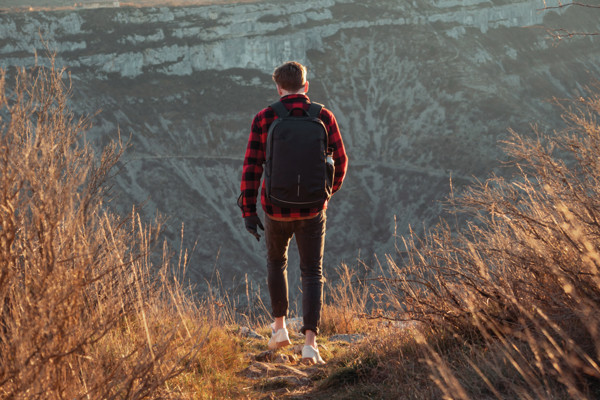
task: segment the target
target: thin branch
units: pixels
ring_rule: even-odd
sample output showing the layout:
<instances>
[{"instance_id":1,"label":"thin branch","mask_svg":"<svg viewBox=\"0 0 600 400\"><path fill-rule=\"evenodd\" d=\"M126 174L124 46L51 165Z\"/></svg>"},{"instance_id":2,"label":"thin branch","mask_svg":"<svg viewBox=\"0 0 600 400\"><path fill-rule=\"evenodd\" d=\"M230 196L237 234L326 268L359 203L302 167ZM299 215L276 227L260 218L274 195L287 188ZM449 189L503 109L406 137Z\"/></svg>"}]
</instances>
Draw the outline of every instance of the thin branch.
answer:
<instances>
[{"instance_id":1,"label":"thin branch","mask_svg":"<svg viewBox=\"0 0 600 400\"><path fill-rule=\"evenodd\" d=\"M539 10L540 11L555 9L560 9L565 8L571 6L576 6L590 8L600 8L600 5L592 5L579 2L572 2L570 3L560 4L556 6L546 6ZM543 4L546 4L545 0Z\"/></svg>"},{"instance_id":2,"label":"thin branch","mask_svg":"<svg viewBox=\"0 0 600 400\"><path fill-rule=\"evenodd\" d=\"M561 40L561 39L577 37L577 36L581 37L588 36L599 36L600 32L572 32L567 30L563 28L559 29L557 29L553 31L548 30L548 33L555 39Z\"/></svg>"},{"instance_id":3,"label":"thin branch","mask_svg":"<svg viewBox=\"0 0 600 400\"><path fill-rule=\"evenodd\" d=\"M559 40L567 38L571 38L579 36L581 37L586 36L596 36L600 35L600 32L571 32L565 29L559 29L552 31L549 30L548 33L555 39ZM594 5L578 2L570 2L572 3L559 4L555 6L546 6L538 11L543 11L555 9L561 9L572 6L590 8L596 9L600 9L600 5ZM544 4L546 4L545 0L544 0Z\"/></svg>"}]
</instances>

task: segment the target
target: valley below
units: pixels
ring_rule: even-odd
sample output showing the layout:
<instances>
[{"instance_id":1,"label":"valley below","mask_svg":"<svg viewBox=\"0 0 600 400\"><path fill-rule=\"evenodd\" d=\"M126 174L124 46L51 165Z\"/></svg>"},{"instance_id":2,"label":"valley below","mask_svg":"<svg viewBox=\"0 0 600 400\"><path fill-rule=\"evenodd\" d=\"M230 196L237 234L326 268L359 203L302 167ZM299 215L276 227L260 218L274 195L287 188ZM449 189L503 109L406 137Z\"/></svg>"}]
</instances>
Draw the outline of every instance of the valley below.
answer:
<instances>
[{"instance_id":1,"label":"valley below","mask_svg":"<svg viewBox=\"0 0 600 400\"><path fill-rule=\"evenodd\" d=\"M473 0L373 1L344 0L272 1L159 4L88 9L81 8L18 12L7 8L0 16L0 67L8 69L47 63L46 48L55 53L58 65L66 67L72 81L72 111L77 115L92 115L93 126L86 136L98 148L119 137L130 141L113 184L111 208L126 215L136 203L149 223L158 212L168 217L164 236L175 250L182 246L189 250L188 278L200 288L216 284L217 272L225 287L237 289L248 280L266 294L265 246L246 232L236 201L240 190L241 169L252 117L278 97L270 74L277 65L292 58L309 66L310 99L324 104L336 114L349 158L348 174L342 189L332 198L328 211L325 268L328 279L335 279L335 268L344 262L365 274L376 272L387 255L397 258L403 249L402 236L434 227L441 218L449 218L444 202L453 189L458 195L465 186L494 174L510 176L510 169L503 167L502 141L508 139L510 128L524 135L532 135L531 123L548 133L563 127L559 109L550 100L580 97L600 76L600 39L586 34L559 41L551 36L556 29L600 32L600 13L576 7L545 10L542 0ZM293 297L299 296L298 258L293 244L288 264Z\"/></svg>"}]
</instances>

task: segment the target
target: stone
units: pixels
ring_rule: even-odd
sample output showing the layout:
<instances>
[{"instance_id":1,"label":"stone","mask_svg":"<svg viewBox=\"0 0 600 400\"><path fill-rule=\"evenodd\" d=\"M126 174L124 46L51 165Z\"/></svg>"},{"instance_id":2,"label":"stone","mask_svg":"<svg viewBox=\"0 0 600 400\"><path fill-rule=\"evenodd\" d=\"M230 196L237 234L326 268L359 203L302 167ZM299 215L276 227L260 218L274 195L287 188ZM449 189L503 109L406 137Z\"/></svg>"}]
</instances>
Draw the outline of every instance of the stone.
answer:
<instances>
[{"instance_id":1,"label":"stone","mask_svg":"<svg viewBox=\"0 0 600 400\"><path fill-rule=\"evenodd\" d=\"M243 337L261 340L265 340L265 337L259 334L253 330L248 327L241 327L239 331L239 335Z\"/></svg>"},{"instance_id":2,"label":"stone","mask_svg":"<svg viewBox=\"0 0 600 400\"><path fill-rule=\"evenodd\" d=\"M267 376L271 369L268 364L263 363L259 362L254 362L242 371L241 371L240 375L248 378L255 379L261 378Z\"/></svg>"},{"instance_id":3,"label":"stone","mask_svg":"<svg viewBox=\"0 0 600 400\"><path fill-rule=\"evenodd\" d=\"M274 363L285 364L290 363L290 359L288 355L281 353L274 357L275 358L271 361Z\"/></svg>"},{"instance_id":4,"label":"stone","mask_svg":"<svg viewBox=\"0 0 600 400\"><path fill-rule=\"evenodd\" d=\"M362 341L366 336L362 334L338 334L331 336L328 340L332 342L341 341L341 342L352 343L356 343Z\"/></svg>"},{"instance_id":5,"label":"stone","mask_svg":"<svg viewBox=\"0 0 600 400\"><path fill-rule=\"evenodd\" d=\"M275 351L273 350L267 350L256 355L254 358L256 361L265 362L270 362L274 360L275 356Z\"/></svg>"}]
</instances>

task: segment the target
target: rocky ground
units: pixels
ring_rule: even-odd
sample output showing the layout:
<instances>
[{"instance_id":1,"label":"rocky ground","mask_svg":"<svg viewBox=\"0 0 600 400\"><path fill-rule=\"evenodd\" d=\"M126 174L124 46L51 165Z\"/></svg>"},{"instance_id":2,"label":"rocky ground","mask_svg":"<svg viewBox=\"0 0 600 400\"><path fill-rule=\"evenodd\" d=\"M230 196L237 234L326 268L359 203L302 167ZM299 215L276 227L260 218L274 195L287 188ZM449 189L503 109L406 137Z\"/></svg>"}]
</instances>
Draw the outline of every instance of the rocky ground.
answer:
<instances>
[{"instance_id":1,"label":"rocky ground","mask_svg":"<svg viewBox=\"0 0 600 400\"><path fill-rule=\"evenodd\" d=\"M353 346L361 346L375 339L375 335L379 336L400 331L409 332L417 325L410 322L394 323L381 321L375 324L373 329L366 333L337 334L320 336L318 342L320 354L328 364L322 365L312 365L301 362L301 354L304 338L301 334L297 333L301 323L301 318L292 318L287 320L287 325L293 345L285 348L274 350L266 350L269 338L268 334L261 335L251 328L243 327L231 333L241 337L246 343L248 351L245 356L247 361L247 366L238 375L246 379L249 385L245 389L250 392L264 395L261 399L277 399L281 398L299 400L321 398L326 398L326 379L335 379L334 376L343 375L343 366L340 371L339 357L351 350ZM344 376L338 377L343 380Z\"/></svg>"},{"instance_id":2,"label":"rocky ground","mask_svg":"<svg viewBox=\"0 0 600 400\"><path fill-rule=\"evenodd\" d=\"M300 323L300 318L288 320L288 326L292 342L297 344L281 349L275 350L264 350L269 338L260 334L249 328L243 327L235 333L241 336L247 340L251 351L246 354L248 366L239 372L240 376L247 379L251 386L246 389L260 392L264 394L264 399L286 398L299 400L311 398L311 393L328 374L328 365L311 365L302 362L301 355L304 339L301 334L296 333ZM349 346L359 344L368 337L363 334L339 334L320 339L319 350L324 359L331 361L341 352Z\"/></svg>"}]
</instances>

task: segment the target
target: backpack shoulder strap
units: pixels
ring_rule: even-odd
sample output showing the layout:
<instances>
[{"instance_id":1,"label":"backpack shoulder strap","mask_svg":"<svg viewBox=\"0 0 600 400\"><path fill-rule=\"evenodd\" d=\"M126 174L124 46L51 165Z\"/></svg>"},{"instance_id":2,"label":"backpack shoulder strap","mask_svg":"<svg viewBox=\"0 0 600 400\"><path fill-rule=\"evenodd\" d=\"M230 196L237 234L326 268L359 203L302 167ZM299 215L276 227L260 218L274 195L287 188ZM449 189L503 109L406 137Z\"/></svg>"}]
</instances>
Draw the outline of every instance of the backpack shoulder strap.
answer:
<instances>
[{"instance_id":1,"label":"backpack shoulder strap","mask_svg":"<svg viewBox=\"0 0 600 400\"><path fill-rule=\"evenodd\" d=\"M323 104L312 102L311 103L308 110L309 117L318 118L320 113L324 106L323 105Z\"/></svg>"},{"instance_id":2,"label":"backpack shoulder strap","mask_svg":"<svg viewBox=\"0 0 600 400\"><path fill-rule=\"evenodd\" d=\"M289 112L285 106L281 101L278 101L270 105L270 106L276 113L280 118L286 117L289 113Z\"/></svg>"}]
</instances>

